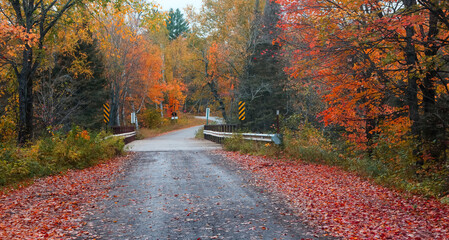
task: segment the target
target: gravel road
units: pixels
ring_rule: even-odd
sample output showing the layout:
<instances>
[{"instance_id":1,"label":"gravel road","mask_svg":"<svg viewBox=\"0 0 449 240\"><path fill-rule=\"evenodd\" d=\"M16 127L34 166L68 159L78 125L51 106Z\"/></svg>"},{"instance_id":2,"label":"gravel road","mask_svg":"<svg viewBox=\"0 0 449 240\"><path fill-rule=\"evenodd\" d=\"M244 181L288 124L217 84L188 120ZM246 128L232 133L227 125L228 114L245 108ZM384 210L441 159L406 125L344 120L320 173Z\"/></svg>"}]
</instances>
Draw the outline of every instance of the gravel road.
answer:
<instances>
[{"instance_id":1,"label":"gravel road","mask_svg":"<svg viewBox=\"0 0 449 240\"><path fill-rule=\"evenodd\" d=\"M154 138L132 142L129 146L129 150L137 152L131 161L122 179L118 180L115 186L104 200L98 203L87 220L86 230L92 234L86 238L95 239L243 239L288 239L315 238L306 227L283 206L275 197L249 184L251 177L237 169L211 150L220 149L219 145L203 140L192 139L198 126Z\"/></svg>"}]
</instances>

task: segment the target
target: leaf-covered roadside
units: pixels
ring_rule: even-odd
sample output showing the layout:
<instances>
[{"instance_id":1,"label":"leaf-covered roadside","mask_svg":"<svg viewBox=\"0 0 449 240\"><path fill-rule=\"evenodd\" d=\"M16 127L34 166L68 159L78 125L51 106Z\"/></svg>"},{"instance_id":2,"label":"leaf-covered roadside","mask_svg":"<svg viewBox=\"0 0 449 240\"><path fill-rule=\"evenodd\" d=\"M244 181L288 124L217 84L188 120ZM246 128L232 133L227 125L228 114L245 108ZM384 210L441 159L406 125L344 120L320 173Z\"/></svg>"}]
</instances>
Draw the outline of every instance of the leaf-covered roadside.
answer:
<instances>
[{"instance_id":1,"label":"leaf-covered roadside","mask_svg":"<svg viewBox=\"0 0 449 240\"><path fill-rule=\"evenodd\" d=\"M360 178L354 174L347 172L335 167L299 162L290 162L271 159L264 157L245 155L237 153L220 151L219 153L246 170L250 171L256 175L257 184L267 188L271 191L280 193L297 213L305 222L329 232L331 235L348 239L449 239L449 206L440 203L432 199L427 200L417 196L406 195L378 186Z\"/></svg>"},{"instance_id":2,"label":"leaf-covered roadside","mask_svg":"<svg viewBox=\"0 0 449 240\"><path fill-rule=\"evenodd\" d=\"M6 194L0 195L0 239L70 239L82 234L79 228L85 224L82 220L89 209L95 207L93 204L97 199L107 197L107 193L113 181L119 174L123 172L124 165L129 157L120 157L113 160L102 163L93 167L82 170L69 170L66 174L62 175L52 176L36 180L34 184L28 187Z\"/></svg>"}]
</instances>

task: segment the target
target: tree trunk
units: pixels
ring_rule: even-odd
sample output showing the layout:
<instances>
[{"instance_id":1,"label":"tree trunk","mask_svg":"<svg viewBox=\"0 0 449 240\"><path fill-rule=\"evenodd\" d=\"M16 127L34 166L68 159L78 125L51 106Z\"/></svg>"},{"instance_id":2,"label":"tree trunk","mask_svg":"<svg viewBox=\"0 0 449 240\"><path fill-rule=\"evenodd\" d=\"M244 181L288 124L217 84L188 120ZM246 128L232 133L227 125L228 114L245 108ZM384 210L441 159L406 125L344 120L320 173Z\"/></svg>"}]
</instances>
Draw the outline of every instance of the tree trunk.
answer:
<instances>
[{"instance_id":1,"label":"tree trunk","mask_svg":"<svg viewBox=\"0 0 449 240\"><path fill-rule=\"evenodd\" d=\"M436 92L434 80L437 76L437 65L431 60L428 70L423 80L423 83L420 87L423 94L423 111L424 109L422 125L424 125L422 129L423 139L426 145L428 145L431 157L436 160L440 157L445 148L437 146L439 141L435 141L438 137L440 129L437 128L438 122L435 117L436 111ZM430 13L429 18L429 28L425 45L426 48L424 52L426 57L430 59L437 55L440 46L436 43L435 39L438 33L438 18L434 14Z\"/></svg>"},{"instance_id":2,"label":"tree trunk","mask_svg":"<svg viewBox=\"0 0 449 240\"><path fill-rule=\"evenodd\" d=\"M32 65L33 53L31 48L27 46L27 47L23 52L23 59L24 59L20 73L17 77L19 86L19 112L18 135L18 144L22 145L32 138L33 128L33 67Z\"/></svg>"},{"instance_id":3,"label":"tree trunk","mask_svg":"<svg viewBox=\"0 0 449 240\"><path fill-rule=\"evenodd\" d=\"M217 85L215 81L213 76L210 76L209 71L208 65L208 61L206 57L204 51L203 54L204 64L205 70L204 68L205 79L209 82L207 83L213 95L215 100L219 103L219 109L222 113L222 115L224 119L227 124L229 123L229 120L227 116L225 105L223 101L218 92Z\"/></svg>"},{"instance_id":4,"label":"tree trunk","mask_svg":"<svg viewBox=\"0 0 449 240\"><path fill-rule=\"evenodd\" d=\"M416 60L417 62L416 52L415 48L412 42L412 38L414 34L414 28L410 26L406 28L406 60L408 67L408 74L407 97L407 103L409 107L409 117L412 122L412 135L419 136L418 121L419 121L418 96L417 97L418 89L417 82L418 78L416 76L415 70Z\"/></svg>"},{"instance_id":5,"label":"tree trunk","mask_svg":"<svg viewBox=\"0 0 449 240\"><path fill-rule=\"evenodd\" d=\"M215 99L219 104L219 109L222 113L222 115L226 123L229 123L229 119L228 119L225 107L225 105L221 97L219 96L216 84L214 80L211 80L208 84Z\"/></svg>"},{"instance_id":6,"label":"tree trunk","mask_svg":"<svg viewBox=\"0 0 449 240\"><path fill-rule=\"evenodd\" d=\"M110 117L109 126L117 126L119 123L118 115L119 113L119 108L118 95L117 84L113 83L111 89L111 96L110 113Z\"/></svg>"},{"instance_id":7,"label":"tree trunk","mask_svg":"<svg viewBox=\"0 0 449 240\"><path fill-rule=\"evenodd\" d=\"M407 78L408 82L406 94L407 104L409 108L409 118L412 122L411 131L412 136L419 142L421 142L421 137L419 128L418 124L420 119L419 113L418 96L418 89L416 71L417 55L415 47L413 43L413 37L415 33L415 30L413 26L408 26L405 28L406 32L406 45L405 49L406 61L408 67L407 74ZM415 156L417 156L417 160L416 164L419 169L424 163L420 149L418 145L413 151ZM403 0L404 5L407 9L411 9L412 7L416 6L416 0Z\"/></svg>"},{"instance_id":8,"label":"tree trunk","mask_svg":"<svg viewBox=\"0 0 449 240\"><path fill-rule=\"evenodd\" d=\"M412 135L419 136L419 130L417 125L419 120L418 98L417 94L418 90L417 81L418 80L415 73L417 60L416 50L413 42L413 38L415 31L413 26L406 26L406 45L405 49L406 57L406 62L408 66L408 74L407 97L407 104L409 107L409 117L412 122ZM404 4L406 8L410 9L417 4L415 0L403 0Z\"/></svg>"}]
</instances>

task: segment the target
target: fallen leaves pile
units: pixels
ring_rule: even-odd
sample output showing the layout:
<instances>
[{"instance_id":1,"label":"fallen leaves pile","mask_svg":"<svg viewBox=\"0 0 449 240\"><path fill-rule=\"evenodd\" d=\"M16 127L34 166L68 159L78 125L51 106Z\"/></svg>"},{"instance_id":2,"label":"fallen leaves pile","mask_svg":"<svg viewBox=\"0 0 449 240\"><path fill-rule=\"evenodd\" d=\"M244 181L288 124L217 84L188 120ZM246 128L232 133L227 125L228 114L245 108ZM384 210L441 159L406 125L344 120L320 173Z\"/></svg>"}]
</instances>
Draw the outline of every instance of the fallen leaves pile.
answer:
<instances>
[{"instance_id":1,"label":"fallen leaves pile","mask_svg":"<svg viewBox=\"0 0 449 240\"><path fill-rule=\"evenodd\" d=\"M101 198L107 197L106 194L116 176L123 171L125 161L128 157L121 157L84 170L71 170L62 175L52 176L36 180L31 186L14 191L0 196L0 239L65 239L76 238L84 233L78 229L85 224L82 220L84 216L89 209L95 207L94 202Z\"/></svg>"},{"instance_id":2,"label":"fallen leaves pile","mask_svg":"<svg viewBox=\"0 0 449 240\"><path fill-rule=\"evenodd\" d=\"M270 159L263 157L244 155L238 153L219 151L218 153L226 157L240 167L254 173L256 177L256 184L274 192L280 193L297 213L302 218L309 224L326 231L333 236L351 239L449 239L449 206L442 204L435 200L427 200L417 196L402 194L371 183L353 174L335 167L297 162L290 162Z\"/></svg>"}]
</instances>

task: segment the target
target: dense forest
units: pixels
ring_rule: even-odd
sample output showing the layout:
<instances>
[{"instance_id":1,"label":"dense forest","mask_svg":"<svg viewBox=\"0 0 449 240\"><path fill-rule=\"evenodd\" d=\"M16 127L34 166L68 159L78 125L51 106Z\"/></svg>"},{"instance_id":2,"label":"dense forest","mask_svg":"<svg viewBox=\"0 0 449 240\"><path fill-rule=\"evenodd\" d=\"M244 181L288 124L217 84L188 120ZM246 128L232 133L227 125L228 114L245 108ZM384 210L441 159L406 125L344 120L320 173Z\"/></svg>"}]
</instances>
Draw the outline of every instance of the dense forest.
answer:
<instances>
[{"instance_id":1,"label":"dense forest","mask_svg":"<svg viewBox=\"0 0 449 240\"><path fill-rule=\"evenodd\" d=\"M440 0L374 0L328 1L306 0L301 1L279 0L204 0L201 9L186 8L163 12L155 3L142 0L82 1L25 1L0 1L0 138L2 142L23 145L59 131L67 131L76 126L93 131L109 126L130 125L130 113L135 112L142 126L151 127L146 120L153 112L166 118L173 112L204 114L205 108L210 108L223 117L226 123L240 124L244 129L255 132L275 132L276 112L280 112L281 124L286 142L308 144L317 152L329 151L341 158L349 159L346 164L361 164L370 171L371 176L383 178L407 187L411 181L423 184L425 191L440 196L449 194L449 2ZM238 101L245 101L247 109L245 121L238 121ZM107 125L103 120L103 106L109 102L111 118Z\"/></svg>"}]
</instances>

